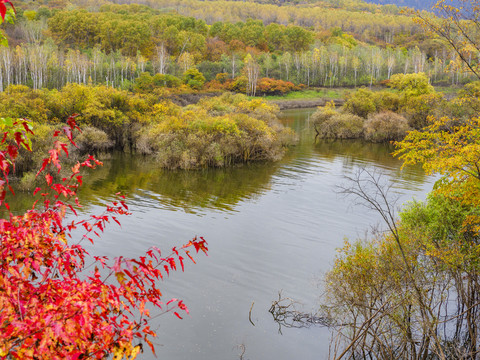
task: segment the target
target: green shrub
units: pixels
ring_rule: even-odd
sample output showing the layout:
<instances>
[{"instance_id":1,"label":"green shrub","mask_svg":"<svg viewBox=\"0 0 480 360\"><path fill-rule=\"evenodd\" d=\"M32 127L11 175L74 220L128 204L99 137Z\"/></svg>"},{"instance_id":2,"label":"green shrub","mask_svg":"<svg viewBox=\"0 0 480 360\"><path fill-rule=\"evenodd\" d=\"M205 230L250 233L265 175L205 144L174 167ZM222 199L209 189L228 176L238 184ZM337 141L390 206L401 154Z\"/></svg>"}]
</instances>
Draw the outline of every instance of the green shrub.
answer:
<instances>
[{"instance_id":1,"label":"green shrub","mask_svg":"<svg viewBox=\"0 0 480 360\"><path fill-rule=\"evenodd\" d=\"M278 107L267 103L260 99L249 100L245 95L226 93L216 98L204 98L197 104L182 108L153 94L135 94L105 86L89 86L70 83L61 90L32 90L26 87L12 86L9 93L5 92L0 94L0 110L7 107L11 110L10 117L21 117L31 105L33 109L31 113L37 127L35 139L35 151L20 154L17 164L19 175L33 168L38 168L38 161L45 157L44 150L50 146L51 132L71 115L78 112L77 122L84 132L75 138L79 149L76 154L87 152L102 152L111 148L136 150L143 154L156 154L163 158L162 162L166 167L173 168L177 167L188 168L208 166L223 166L240 162L279 159L287 146L294 142L295 137L291 130L285 129L277 119ZM147 72L141 76L148 84L153 78Z\"/></svg>"},{"instance_id":2,"label":"green shrub","mask_svg":"<svg viewBox=\"0 0 480 360\"><path fill-rule=\"evenodd\" d=\"M374 101L377 112L386 111L390 111L395 112L399 111L400 107L401 98L400 98L399 94L386 91L378 91L374 93Z\"/></svg>"},{"instance_id":3,"label":"green shrub","mask_svg":"<svg viewBox=\"0 0 480 360\"><path fill-rule=\"evenodd\" d=\"M38 181L36 177L36 173L34 172L28 172L24 173L20 180L20 181L16 186L17 189L23 191L31 191L35 189L38 185Z\"/></svg>"},{"instance_id":4,"label":"green shrub","mask_svg":"<svg viewBox=\"0 0 480 360\"><path fill-rule=\"evenodd\" d=\"M179 87L182 83L181 79L178 78L172 75L166 74L155 74L152 79L155 86L161 87L165 87L174 88Z\"/></svg>"},{"instance_id":5,"label":"green shrub","mask_svg":"<svg viewBox=\"0 0 480 360\"><path fill-rule=\"evenodd\" d=\"M48 113L48 109L42 97L43 91L41 90L35 90L23 85L9 85L5 91L0 93L0 111L3 117L22 118L26 118L36 122L40 122L43 123L47 121Z\"/></svg>"},{"instance_id":6,"label":"green shrub","mask_svg":"<svg viewBox=\"0 0 480 360\"><path fill-rule=\"evenodd\" d=\"M389 111L386 111L372 115L364 122L364 136L366 140L374 142L383 142L403 139L409 129L408 122L403 116Z\"/></svg>"},{"instance_id":7,"label":"green shrub","mask_svg":"<svg viewBox=\"0 0 480 360\"><path fill-rule=\"evenodd\" d=\"M224 84L229 78L229 74L227 73L217 73L215 77L215 80L219 82L220 84Z\"/></svg>"},{"instance_id":8,"label":"green shrub","mask_svg":"<svg viewBox=\"0 0 480 360\"><path fill-rule=\"evenodd\" d=\"M237 77L227 84L227 90L240 93L246 93L247 83L248 85L248 79L247 77L242 75Z\"/></svg>"},{"instance_id":9,"label":"green shrub","mask_svg":"<svg viewBox=\"0 0 480 360\"><path fill-rule=\"evenodd\" d=\"M153 77L147 72L142 72L135 80L134 86L134 90L137 92L150 92L153 90L154 86L153 81Z\"/></svg>"},{"instance_id":10,"label":"green shrub","mask_svg":"<svg viewBox=\"0 0 480 360\"><path fill-rule=\"evenodd\" d=\"M326 121L330 120L330 119L338 113L335 110L335 106L333 102L329 103L326 103L328 104L324 107L318 107L316 111L312 115L310 119L315 127L319 126Z\"/></svg>"},{"instance_id":11,"label":"green shrub","mask_svg":"<svg viewBox=\"0 0 480 360\"><path fill-rule=\"evenodd\" d=\"M355 92L346 96L346 101L344 105L344 111L365 118L367 118L370 113L374 113L376 111L375 96L374 92L365 88L361 88Z\"/></svg>"},{"instance_id":12,"label":"green shrub","mask_svg":"<svg viewBox=\"0 0 480 360\"><path fill-rule=\"evenodd\" d=\"M183 77L184 83L191 87L193 89L198 90L202 88L206 80L204 76L198 69L194 68L189 68L183 75Z\"/></svg>"},{"instance_id":13,"label":"green shrub","mask_svg":"<svg viewBox=\"0 0 480 360\"><path fill-rule=\"evenodd\" d=\"M52 135L57 127L51 125L32 122L33 130L36 135L31 138L33 151L27 151L24 149L20 149L19 156L16 161L16 175L22 175L32 169L39 169L44 158L48 156L48 151L52 146Z\"/></svg>"},{"instance_id":14,"label":"green shrub","mask_svg":"<svg viewBox=\"0 0 480 360\"><path fill-rule=\"evenodd\" d=\"M435 92L434 88L430 83L428 76L424 73L413 73L409 74L396 74L392 75L388 84L391 87L396 89L400 91L406 101L409 97L416 97L422 95L431 94Z\"/></svg>"},{"instance_id":15,"label":"green shrub","mask_svg":"<svg viewBox=\"0 0 480 360\"><path fill-rule=\"evenodd\" d=\"M436 115L439 109L444 109L445 100L441 94L437 93L431 93L409 98L401 109L401 111L408 121L409 126L415 129L420 129L424 127L428 124L428 117L432 115ZM440 110L440 116L444 116Z\"/></svg>"}]
</instances>

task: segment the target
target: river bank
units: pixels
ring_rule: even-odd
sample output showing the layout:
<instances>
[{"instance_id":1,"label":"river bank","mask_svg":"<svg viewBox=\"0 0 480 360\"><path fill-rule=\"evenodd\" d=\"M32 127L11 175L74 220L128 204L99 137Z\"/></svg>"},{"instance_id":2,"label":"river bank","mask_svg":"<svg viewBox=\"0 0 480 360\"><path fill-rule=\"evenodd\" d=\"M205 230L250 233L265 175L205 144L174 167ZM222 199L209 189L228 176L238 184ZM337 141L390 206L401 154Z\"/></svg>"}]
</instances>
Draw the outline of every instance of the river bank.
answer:
<instances>
[{"instance_id":1,"label":"river bank","mask_svg":"<svg viewBox=\"0 0 480 360\"><path fill-rule=\"evenodd\" d=\"M189 105L194 105L198 103L201 99L206 98L211 98L221 96L224 92L196 92L192 93L188 93L172 94L164 98L170 101L175 104L183 107Z\"/></svg>"},{"instance_id":2,"label":"river bank","mask_svg":"<svg viewBox=\"0 0 480 360\"><path fill-rule=\"evenodd\" d=\"M292 96L286 95L282 98L281 96L269 97L249 97L249 99L257 99L261 98L271 104L276 104L281 110L294 109L311 108L321 106L325 106L327 102L334 101L336 106L342 106L345 102L344 98L335 98L328 96L324 96L312 97L309 90L309 92L297 92L296 96L302 96L299 94L304 94L305 97L296 98L292 98ZM165 97L166 100L170 100L175 104L183 107L184 106L197 104L202 99L216 97L222 95L222 92L197 92L193 93L188 93L172 94Z\"/></svg>"},{"instance_id":3,"label":"river bank","mask_svg":"<svg viewBox=\"0 0 480 360\"><path fill-rule=\"evenodd\" d=\"M322 106L325 106L328 102L333 101L335 104L335 106L341 106L345 103L345 99L337 99L319 98L317 99L305 99L283 100L273 100L275 101L270 100L269 103L277 105L281 110L293 109L310 108Z\"/></svg>"},{"instance_id":4,"label":"river bank","mask_svg":"<svg viewBox=\"0 0 480 360\"><path fill-rule=\"evenodd\" d=\"M266 100L268 103L277 105L280 110L296 109L311 108L321 106L325 106L327 102L333 101L336 106L342 106L345 102L344 98L321 97L321 96L314 98L307 96L304 98L291 98L285 94L284 100L280 96L272 97L248 97L251 99L256 99L260 98ZM210 98L220 96L223 92L198 92L194 93L172 94L164 98L171 101L175 104L183 107L184 106L197 104L202 98Z\"/></svg>"}]
</instances>

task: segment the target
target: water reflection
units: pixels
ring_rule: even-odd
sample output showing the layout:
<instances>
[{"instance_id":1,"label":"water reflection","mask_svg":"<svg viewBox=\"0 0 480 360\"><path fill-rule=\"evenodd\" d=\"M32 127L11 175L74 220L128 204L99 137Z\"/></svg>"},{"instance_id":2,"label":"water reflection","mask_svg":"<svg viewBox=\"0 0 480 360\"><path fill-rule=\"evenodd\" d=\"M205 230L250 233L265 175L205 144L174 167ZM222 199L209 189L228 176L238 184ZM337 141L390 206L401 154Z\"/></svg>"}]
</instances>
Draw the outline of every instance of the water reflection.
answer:
<instances>
[{"instance_id":1,"label":"water reflection","mask_svg":"<svg viewBox=\"0 0 480 360\"><path fill-rule=\"evenodd\" d=\"M424 172L419 167L400 170L401 162L390 155L393 150L392 145L366 143L362 141L350 140L314 140L314 132L308 118L316 109L296 109L284 111L281 118L284 125L292 127L301 137L297 146L291 148L282 161L271 164L252 164L224 169L210 169L190 171L172 171L159 168L153 159L146 157L120 153L116 153L104 161L104 166L88 172L79 195L83 204L98 205L112 199L112 195L121 192L129 195L130 201L143 204L147 207L184 211L188 213L204 214L206 209L213 209L222 212L235 212L239 203L245 201L255 201L273 186L283 184L293 186L306 176L331 171L331 163L341 162L342 173L349 173L354 167L372 164L383 169L401 188L407 186L411 189L416 183L420 188L425 180ZM14 210L24 209L32 202L27 194L19 194L12 205Z\"/></svg>"},{"instance_id":2,"label":"water reflection","mask_svg":"<svg viewBox=\"0 0 480 360\"><path fill-rule=\"evenodd\" d=\"M129 155L116 154L113 159L105 162L104 167L93 172L88 177L85 188L81 193L82 198L90 202L95 202L102 198L107 199L110 195L120 191L129 194L133 201L141 200L152 207L174 210L178 209L190 213L201 214L202 209L213 209L230 212L235 211L235 205L244 200L252 201L269 189L271 177L277 171L279 164L255 164L224 169L210 169L190 171L175 171L160 169L153 160L141 157L135 158Z\"/></svg>"},{"instance_id":3,"label":"water reflection","mask_svg":"<svg viewBox=\"0 0 480 360\"><path fill-rule=\"evenodd\" d=\"M201 214L203 209L213 209L231 212L235 211L235 205L242 201L253 201L270 188L271 177L278 169L281 164L249 164L244 166L221 169L209 169L190 171L177 171L165 170L158 167L154 160L141 156L133 156L129 154L115 153L110 158L103 161L104 165L93 170L88 170L84 178L84 183L79 192L80 201L87 205L84 211L88 209L88 205L100 205L112 199L112 195L120 192L128 195L131 202L142 201L148 206L174 210L182 210L189 213ZM31 196L27 193L18 193L11 205L13 210L17 212L31 205Z\"/></svg>"},{"instance_id":4,"label":"water reflection","mask_svg":"<svg viewBox=\"0 0 480 360\"><path fill-rule=\"evenodd\" d=\"M292 148L282 160L273 164L257 164L221 170L186 171L166 171L158 168L152 159L116 154L102 166L85 177L86 185L81 191L81 199L89 211L98 212L98 205L110 199L112 194L120 191L129 194L128 202L133 215L122 219L122 228L110 227L90 252L111 257L120 255L137 256L153 244L164 249L187 241L197 234L205 237L210 245L209 258L198 258L197 265L188 264L185 273L173 273L174 280L161 285L166 300L169 296L184 299L192 315L180 321L172 316L161 317L156 352L160 358L201 360L238 358L239 348L246 349L245 358L287 360L294 358L305 360L325 359L328 352L329 332L315 327L308 329L286 329L281 336L268 310L282 288L284 295L304 303L302 310L315 311L316 300L320 292L316 279L330 268L338 247L342 245L344 237L354 238L378 218L336 196L335 188L343 179L343 175L351 174L364 165L384 171L396 185L405 200L416 194L422 196L432 187L433 179L425 176L420 168L400 169L400 162L391 157L389 146L352 141L314 141L314 135L307 118L316 109L284 111L282 121L300 135L299 145ZM156 359L147 351L140 359ZM249 322L249 311L255 301L251 316L254 326Z\"/></svg>"},{"instance_id":5,"label":"water reflection","mask_svg":"<svg viewBox=\"0 0 480 360\"><path fill-rule=\"evenodd\" d=\"M343 174L350 174L355 167L367 167L373 164L390 178L396 188L408 190L420 190L426 180L426 176L420 165L402 168L402 162L391 155L395 148L391 143L383 144L370 143L362 140L347 140L315 139L315 133L309 117L315 112L316 108L311 109L289 110L282 112L282 120L284 124L293 128L300 136L300 142L287 156L284 161L286 167L291 171L286 174L291 177L293 173L300 173L306 169L312 170L312 166L325 167L326 162L340 162Z\"/></svg>"}]
</instances>

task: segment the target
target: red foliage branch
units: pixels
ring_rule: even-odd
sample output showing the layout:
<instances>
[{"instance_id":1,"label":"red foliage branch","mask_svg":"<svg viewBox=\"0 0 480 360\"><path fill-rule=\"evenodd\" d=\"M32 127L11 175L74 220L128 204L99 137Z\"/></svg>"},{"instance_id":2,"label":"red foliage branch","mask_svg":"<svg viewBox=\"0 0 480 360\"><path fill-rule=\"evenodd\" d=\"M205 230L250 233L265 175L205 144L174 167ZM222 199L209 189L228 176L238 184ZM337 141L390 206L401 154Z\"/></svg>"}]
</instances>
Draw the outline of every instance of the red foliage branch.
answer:
<instances>
[{"instance_id":1,"label":"red foliage branch","mask_svg":"<svg viewBox=\"0 0 480 360\"><path fill-rule=\"evenodd\" d=\"M15 10L14 6L10 0L0 0L0 15L3 21L4 19L5 21L6 11L7 13L6 3L11 4L9 5L13 8L14 12Z\"/></svg>"},{"instance_id":2,"label":"red foliage branch","mask_svg":"<svg viewBox=\"0 0 480 360\"><path fill-rule=\"evenodd\" d=\"M147 306L167 312L171 311L180 318L179 310L189 312L183 301L172 299L165 304L161 301L162 295L157 283L173 270L177 270L177 261L184 270L184 255L193 261L190 250L208 252L204 238L196 238L179 248L173 248L170 255L164 257L158 248L149 249L140 259L116 258L111 265L106 257L92 256L80 244L84 238L93 243L92 234L99 236L107 224L113 221L120 224L116 216L129 214L123 195L108 206L103 214L90 216L88 220L79 219L76 210L80 206L76 193L82 183L81 168L94 168L102 163L90 156L84 161L73 166L69 175L55 182L54 178L59 177L62 169L61 158L63 153L68 156L68 147L57 138L63 133L74 146L72 133L77 128L74 117L70 117L63 131L54 133L54 144L37 175L45 177L46 187L36 189L34 195L40 192L44 204L37 209L37 201L22 215L12 215L5 200L6 187L11 189L8 179L13 169L20 146L30 150L28 136L31 131L27 121L4 119L4 131L0 147L0 205L4 205L8 211L8 219L0 219L0 358L29 359L71 359L104 358L113 352L118 359L124 356L134 359L139 350L140 346L133 346L133 341L146 342L155 353L151 340L157 335L149 326L150 312ZM72 233L81 229L85 231L82 239L74 244ZM67 222L66 215L69 211L75 220Z\"/></svg>"}]
</instances>

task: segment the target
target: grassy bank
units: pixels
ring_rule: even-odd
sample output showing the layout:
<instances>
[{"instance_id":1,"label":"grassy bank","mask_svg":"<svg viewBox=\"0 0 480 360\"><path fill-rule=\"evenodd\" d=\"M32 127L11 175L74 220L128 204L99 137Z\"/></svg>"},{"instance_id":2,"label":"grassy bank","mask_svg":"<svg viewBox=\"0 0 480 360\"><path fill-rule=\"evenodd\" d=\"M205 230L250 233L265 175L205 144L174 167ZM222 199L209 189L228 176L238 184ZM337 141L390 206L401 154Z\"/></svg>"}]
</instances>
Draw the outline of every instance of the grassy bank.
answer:
<instances>
[{"instance_id":1,"label":"grassy bank","mask_svg":"<svg viewBox=\"0 0 480 360\"><path fill-rule=\"evenodd\" d=\"M293 91L284 95L267 96L263 96L262 99L271 101L294 100L308 100L321 98L332 99L342 99L344 96L346 91L350 89L338 88L317 88L315 89L309 89L297 91Z\"/></svg>"},{"instance_id":2,"label":"grassy bank","mask_svg":"<svg viewBox=\"0 0 480 360\"><path fill-rule=\"evenodd\" d=\"M363 87L358 87L356 88L313 88L297 91L293 91L283 95L278 95L262 96L262 99L272 101L295 100L308 100L322 98L329 100L344 99L347 94L354 92ZM434 86L435 91L443 94L449 97L456 97L462 88L461 86L453 86L443 85L441 86ZM376 91L384 91L395 92L395 90L382 86L375 86L370 89ZM255 97L249 97L250 99Z\"/></svg>"}]
</instances>

